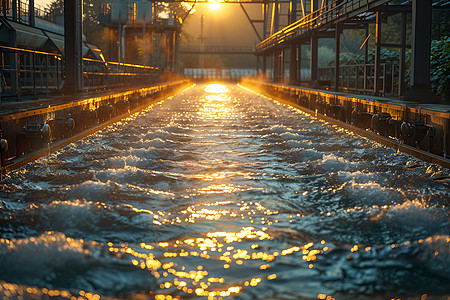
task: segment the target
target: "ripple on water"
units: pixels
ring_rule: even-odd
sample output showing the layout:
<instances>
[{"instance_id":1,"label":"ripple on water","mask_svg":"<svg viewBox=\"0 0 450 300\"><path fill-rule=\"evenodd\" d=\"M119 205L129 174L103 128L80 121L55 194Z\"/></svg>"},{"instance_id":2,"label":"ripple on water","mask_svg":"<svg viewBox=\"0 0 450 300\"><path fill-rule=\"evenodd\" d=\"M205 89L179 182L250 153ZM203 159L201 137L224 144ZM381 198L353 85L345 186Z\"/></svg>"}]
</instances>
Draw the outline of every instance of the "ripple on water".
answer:
<instances>
[{"instance_id":1,"label":"ripple on water","mask_svg":"<svg viewBox=\"0 0 450 300\"><path fill-rule=\"evenodd\" d=\"M90 299L106 298L205 299L420 299L426 294L429 299L446 299L449 295L450 229L448 217L449 181L445 179L449 170L422 162L349 133L266 98L257 96L232 86L206 94L201 86L153 105L147 109L9 175L0 185L0 297L5 298L45 298L50 297Z\"/></svg>"}]
</instances>

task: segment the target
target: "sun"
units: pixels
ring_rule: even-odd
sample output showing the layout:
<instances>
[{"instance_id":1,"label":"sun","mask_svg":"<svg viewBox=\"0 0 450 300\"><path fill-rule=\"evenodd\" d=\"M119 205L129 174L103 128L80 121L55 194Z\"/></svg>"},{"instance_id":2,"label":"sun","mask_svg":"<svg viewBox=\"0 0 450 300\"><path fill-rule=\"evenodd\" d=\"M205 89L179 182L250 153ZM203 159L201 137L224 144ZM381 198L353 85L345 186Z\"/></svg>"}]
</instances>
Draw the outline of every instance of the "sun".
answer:
<instances>
[{"instance_id":1,"label":"sun","mask_svg":"<svg viewBox=\"0 0 450 300\"><path fill-rule=\"evenodd\" d=\"M217 2L210 2L210 9L213 10L218 10L220 8L220 4Z\"/></svg>"}]
</instances>

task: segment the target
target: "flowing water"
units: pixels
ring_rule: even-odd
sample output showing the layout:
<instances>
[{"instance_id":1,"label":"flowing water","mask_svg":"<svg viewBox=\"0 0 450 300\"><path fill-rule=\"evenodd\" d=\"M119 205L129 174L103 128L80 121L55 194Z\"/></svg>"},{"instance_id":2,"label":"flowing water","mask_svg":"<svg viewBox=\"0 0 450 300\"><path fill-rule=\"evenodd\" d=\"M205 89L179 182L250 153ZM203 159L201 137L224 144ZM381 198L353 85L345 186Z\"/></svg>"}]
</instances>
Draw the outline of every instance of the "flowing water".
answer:
<instances>
[{"instance_id":1,"label":"flowing water","mask_svg":"<svg viewBox=\"0 0 450 300\"><path fill-rule=\"evenodd\" d=\"M450 182L448 169L418 161L368 140L351 134L270 99L255 95L237 86L229 86L221 91L215 86L196 86L189 90L153 105L146 110L71 145L12 174L0 184L0 297L15 299L46 298L97 299L101 298L138 299L396 299L448 299L450 295L450 232L448 208Z\"/></svg>"}]
</instances>

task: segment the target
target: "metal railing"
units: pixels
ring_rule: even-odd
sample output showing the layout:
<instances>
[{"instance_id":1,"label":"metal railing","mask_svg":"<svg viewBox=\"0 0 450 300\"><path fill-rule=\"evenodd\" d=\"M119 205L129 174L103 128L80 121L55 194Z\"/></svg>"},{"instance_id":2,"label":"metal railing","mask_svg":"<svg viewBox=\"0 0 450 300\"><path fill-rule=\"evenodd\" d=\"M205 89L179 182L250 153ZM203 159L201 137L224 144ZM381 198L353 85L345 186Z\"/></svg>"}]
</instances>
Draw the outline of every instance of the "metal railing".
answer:
<instances>
[{"instance_id":1,"label":"metal railing","mask_svg":"<svg viewBox=\"0 0 450 300\"><path fill-rule=\"evenodd\" d=\"M256 47L256 52L261 52L282 43L287 40L295 38L305 34L315 29L327 26L333 23L336 23L355 16L371 8L382 5L390 1L388 0L347 0L345 1L337 0L311 13L290 25L280 30L261 42Z\"/></svg>"},{"instance_id":2,"label":"metal railing","mask_svg":"<svg viewBox=\"0 0 450 300\"><path fill-rule=\"evenodd\" d=\"M58 94L63 89L64 79L64 63L63 56L59 54L2 46L0 46L0 92L1 100L13 100L20 101L24 98L27 99L36 99L40 97L45 97L51 94ZM83 58L83 91L103 90L110 88L141 85L156 81L159 74L158 68L147 66L113 62Z\"/></svg>"},{"instance_id":3,"label":"metal railing","mask_svg":"<svg viewBox=\"0 0 450 300\"><path fill-rule=\"evenodd\" d=\"M21 23L30 24L29 15L29 0L0 0L0 15L9 19L12 19ZM49 10L49 9L38 4L34 4L34 15L43 19L50 20L50 21L54 19L54 13Z\"/></svg>"},{"instance_id":4,"label":"metal railing","mask_svg":"<svg viewBox=\"0 0 450 300\"><path fill-rule=\"evenodd\" d=\"M2 99L12 97L20 101L23 96L32 96L35 100L38 94L44 93L48 96L51 90L60 90L62 83L62 78L63 60L62 55L58 54L16 48L3 46L0 46L0 76L1 80L0 87L0 94Z\"/></svg>"},{"instance_id":5,"label":"metal railing","mask_svg":"<svg viewBox=\"0 0 450 300\"><path fill-rule=\"evenodd\" d=\"M83 77L84 89L88 91L105 89L113 87L123 87L131 85L135 85L144 83L155 82L159 75L158 68L154 67L114 62L108 62L86 58L83 58Z\"/></svg>"},{"instance_id":6,"label":"metal railing","mask_svg":"<svg viewBox=\"0 0 450 300\"><path fill-rule=\"evenodd\" d=\"M338 86L340 90L350 91L362 93L374 93L375 64L354 64L352 65L343 65L339 67L339 84ZM388 96L397 96L399 92L399 69L397 64L381 64L380 67L381 72L379 80L380 80L380 89L378 92L379 95ZM324 67L318 69L319 81L323 86L331 87L335 87L335 67Z\"/></svg>"}]
</instances>

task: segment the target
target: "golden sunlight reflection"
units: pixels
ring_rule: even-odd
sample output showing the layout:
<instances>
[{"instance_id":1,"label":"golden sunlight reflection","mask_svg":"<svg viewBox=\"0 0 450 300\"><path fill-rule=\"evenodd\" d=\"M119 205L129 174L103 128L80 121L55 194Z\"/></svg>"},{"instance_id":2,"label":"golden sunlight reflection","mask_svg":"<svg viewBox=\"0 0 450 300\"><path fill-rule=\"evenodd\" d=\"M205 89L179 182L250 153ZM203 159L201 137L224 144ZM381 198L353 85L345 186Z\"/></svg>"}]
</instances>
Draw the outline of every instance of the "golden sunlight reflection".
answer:
<instances>
[{"instance_id":1,"label":"golden sunlight reflection","mask_svg":"<svg viewBox=\"0 0 450 300\"><path fill-rule=\"evenodd\" d=\"M209 232L192 236L181 237L150 244L140 243L138 247L134 245L122 245L114 247L112 243L108 244L109 250L115 253L119 252L130 256L131 264L137 268L150 271L159 282L159 290L155 291L155 299L166 299L169 294L173 294L177 290L198 297L205 297L216 300L235 295L246 289L252 288L271 280L275 280L279 277L272 268L278 257L293 255L305 263L305 269L312 269L314 263L318 256L332 249L323 242L316 245L312 242L296 246L290 246L276 250L267 248L267 242L272 240L277 236L269 230L271 225L278 222L278 212L270 210L257 202L237 202L229 200L194 204L178 212L154 212L155 224L193 223L202 224L206 221L216 221L221 217L237 220L245 220L241 227L233 225L228 227L223 225L216 229L213 222ZM226 194L233 191L236 187L229 185L211 185L206 188L200 189L202 193L221 191ZM243 266L254 268L258 272L243 274L237 280L235 275ZM258 220L262 220L260 225L248 226L248 221Z\"/></svg>"},{"instance_id":2,"label":"golden sunlight reflection","mask_svg":"<svg viewBox=\"0 0 450 300\"><path fill-rule=\"evenodd\" d=\"M177 296L168 298L169 294L174 294L177 289L183 293L214 300L238 294L243 290L258 286L266 281L278 279L278 275L271 270L278 257L294 255L305 262L305 269L313 269L313 263L318 256L332 249L325 245L325 240L315 246L312 242L303 245L293 246L284 249L270 250L266 245L266 241L274 239L268 227L256 227L246 226L236 230L212 230L204 235L176 238L149 244L142 242L138 244L115 243L109 242L104 245L97 243L74 239L57 232L47 232L38 237L20 240L9 240L1 238L0 242L8 248L29 247L36 249L41 245L46 247L50 244L55 244L61 248L68 249L80 255L89 255L89 252L106 251L109 255L129 262L130 268L149 271L158 281L159 288L149 293L156 299L177 299ZM239 211L256 209L268 215L274 213L258 204L237 203L229 202L206 203L202 205L194 205L180 213L191 213L206 219L215 214L232 215ZM64 290L52 290L29 287L25 287L28 293L40 296L48 295L71 299L99 299L98 295L87 291L80 291L75 295ZM0 290L7 290L8 294L15 295L22 293L20 286L0 282ZM236 281L235 274L241 269L244 264L258 271L253 273L243 274ZM174 216L161 212L154 212L158 215L169 218ZM217 210L206 209L200 206L215 206ZM239 210L231 209L232 205L240 206ZM220 210L218 206L228 207Z\"/></svg>"},{"instance_id":3,"label":"golden sunlight reflection","mask_svg":"<svg viewBox=\"0 0 450 300\"><path fill-rule=\"evenodd\" d=\"M222 84L209 84L204 90L205 92L210 93L226 93L228 90L226 86ZM219 3L214 3L217 4Z\"/></svg>"},{"instance_id":4,"label":"golden sunlight reflection","mask_svg":"<svg viewBox=\"0 0 450 300\"><path fill-rule=\"evenodd\" d=\"M221 119L226 120L224 119L232 120L235 116L232 108L230 103L232 99L224 94L212 94L206 96L205 99L206 100L203 105L199 110L198 114L204 118L213 119Z\"/></svg>"},{"instance_id":5,"label":"golden sunlight reflection","mask_svg":"<svg viewBox=\"0 0 450 300\"><path fill-rule=\"evenodd\" d=\"M214 2L210 2L210 9L213 10L218 10L220 7L220 3L213 1Z\"/></svg>"}]
</instances>

